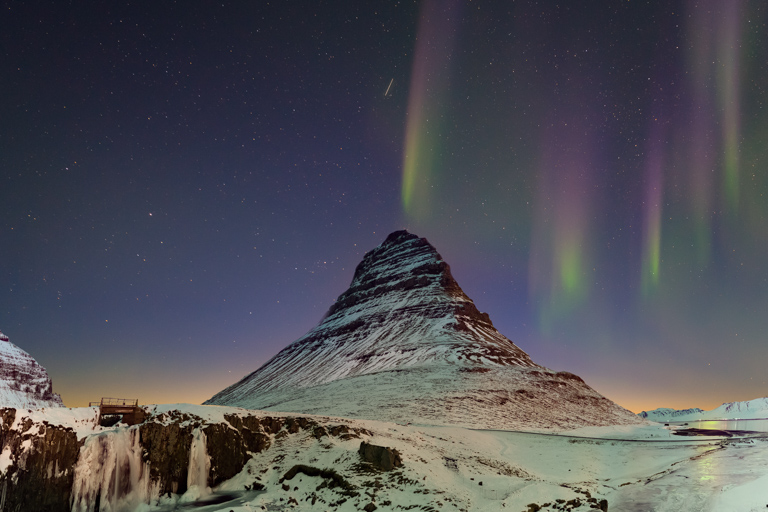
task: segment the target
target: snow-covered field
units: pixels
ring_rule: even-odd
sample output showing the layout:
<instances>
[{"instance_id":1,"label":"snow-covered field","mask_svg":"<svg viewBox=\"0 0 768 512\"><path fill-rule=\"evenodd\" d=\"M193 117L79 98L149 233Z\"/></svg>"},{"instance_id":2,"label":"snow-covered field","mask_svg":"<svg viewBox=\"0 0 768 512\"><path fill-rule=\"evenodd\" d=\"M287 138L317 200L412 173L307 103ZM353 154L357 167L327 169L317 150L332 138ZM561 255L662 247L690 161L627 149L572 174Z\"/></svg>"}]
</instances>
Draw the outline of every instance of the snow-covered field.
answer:
<instances>
[{"instance_id":1,"label":"snow-covered field","mask_svg":"<svg viewBox=\"0 0 768 512\"><path fill-rule=\"evenodd\" d=\"M689 438L674 436L660 425L585 428L560 434L474 430L444 426L406 425L372 421L338 420L373 433L368 442L397 449L403 456L403 468L369 475L359 469L358 440L317 440L309 434L276 438L274 447L251 458L239 475L220 486L219 491L242 490L258 479L267 492L247 497L247 501L234 508L235 503L209 507L210 511L284 510L289 503L292 510L358 510L371 501L381 510L526 510L532 502L548 510L579 499L584 509L605 499L613 511L733 511L764 510L768 501L768 440L764 437L740 438ZM318 489L324 479L300 474L289 481L279 481L296 463L335 470L360 491L360 498L344 500L334 489ZM196 415L211 415L210 421L219 421L218 415L229 408L178 406ZM318 508L311 503L314 495L335 507Z\"/></svg>"},{"instance_id":2,"label":"snow-covered field","mask_svg":"<svg viewBox=\"0 0 768 512\"><path fill-rule=\"evenodd\" d=\"M403 454L404 468L391 475L380 473L382 488L372 490L372 500L381 510L403 510L410 506L420 510L528 510L528 505L534 503L549 511L577 499L584 510L603 499L607 500L610 511L736 511L765 510L768 498L768 443L764 438L731 440L709 438L692 440L673 436L660 426L630 427L599 427L558 435L516 432L478 431L450 427L406 426L366 421L355 421L376 434L370 442L395 448ZM321 481L319 477L296 477L290 483L288 491L283 491L278 480L299 455L308 464L323 467L352 466L356 461L357 442L351 441L327 450L318 445L306 450L306 441L300 441L279 448L290 464L276 463L275 453L263 453L251 460L242 474L222 487L229 489L243 485L249 472L257 474L267 467L261 478L269 491L236 508L228 507L209 509L239 512L258 509L279 510L293 497L294 510L314 510L310 498ZM360 511L360 502L350 500L337 507L325 510ZM367 478L352 477L353 484Z\"/></svg>"},{"instance_id":3,"label":"snow-covered field","mask_svg":"<svg viewBox=\"0 0 768 512\"><path fill-rule=\"evenodd\" d=\"M101 510L236 512L264 510L359 511L375 503L376 510L465 511L528 511L533 503L545 510L595 510L604 499L610 511L738 511L765 510L768 503L768 438L760 435L739 438L674 436L660 424L590 427L561 432L524 432L477 430L451 426L405 425L388 422L291 414L285 416L309 418L321 425L345 425L361 435L353 438L313 433L311 428L290 432L284 428L271 436L271 446L253 456L237 475L211 490L205 487L208 456L204 448L205 436L196 428L189 456L189 489L182 495L150 498L151 504L139 504L135 496L153 496L138 446L138 427L121 426L106 428L95 426L95 408L25 411L10 427L23 429L24 419L72 427L80 438L86 438L75 471L79 510L94 510L83 500L84 492L102 493ZM148 412L162 423L179 416L194 417L196 422L226 424L233 416L280 417L280 413L249 411L238 408L176 404L151 407ZM116 464L135 467L136 492L110 503L106 492L111 478L101 483L111 456ZM363 463L358 452L361 441L398 450L404 465L391 471L378 471ZM345 484L337 487L329 476L309 476L301 472L288 479L285 475L297 464L334 472ZM203 505L204 500L223 496L229 494L225 502ZM127 447L125 455L116 454L120 446ZM0 463L0 473L9 466Z\"/></svg>"}]
</instances>

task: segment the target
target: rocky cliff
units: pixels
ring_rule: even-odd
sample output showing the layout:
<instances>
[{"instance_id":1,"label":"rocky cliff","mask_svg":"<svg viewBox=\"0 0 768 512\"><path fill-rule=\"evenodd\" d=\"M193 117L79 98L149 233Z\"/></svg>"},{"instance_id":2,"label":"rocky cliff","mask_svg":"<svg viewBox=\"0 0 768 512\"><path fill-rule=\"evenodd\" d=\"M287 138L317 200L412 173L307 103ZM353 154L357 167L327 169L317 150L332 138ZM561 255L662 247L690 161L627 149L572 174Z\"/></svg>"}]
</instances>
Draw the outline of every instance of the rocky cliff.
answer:
<instances>
[{"instance_id":1,"label":"rocky cliff","mask_svg":"<svg viewBox=\"0 0 768 512\"><path fill-rule=\"evenodd\" d=\"M533 362L525 352L496 330L487 314L481 313L452 276L448 265L429 242L403 230L390 234L382 244L366 254L356 270L350 287L339 296L319 325L281 351L259 369L212 397L207 403L262 409L376 419L495 428L573 428L586 425L637 423L641 419L598 394L574 374L554 372Z\"/></svg>"},{"instance_id":2,"label":"rocky cliff","mask_svg":"<svg viewBox=\"0 0 768 512\"><path fill-rule=\"evenodd\" d=\"M53 392L52 382L45 369L41 366L26 352L10 342L8 337L0 331L0 407L22 408L61 407L63 404L60 396Z\"/></svg>"},{"instance_id":3,"label":"rocky cliff","mask_svg":"<svg viewBox=\"0 0 768 512\"><path fill-rule=\"evenodd\" d=\"M12 409L0 409L0 493L4 508L1 510L68 511L74 468L82 442L71 425L58 425L34 419L25 411L19 411ZM97 420L94 414L93 421Z\"/></svg>"},{"instance_id":4,"label":"rocky cliff","mask_svg":"<svg viewBox=\"0 0 768 512\"><path fill-rule=\"evenodd\" d=\"M367 430L337 421L317 418L277 416L239 410L188 406L179 409L170 406L147 408L148 419L140 425L103 428L97 425L97 408L65 409L61 412L0 409L0 493L3 510L76 511L80 512L134 510L148 504L174 507L177 502L194 501L210 494L210 489L236 477L254 456L271 449L280 455L279 445L288 438L300 437L299 444L322 443L327 446L369 435ZM250 470L234 484L241 492L244 486L254 491L262 487L261 476ZM290 468L272 464L284 473Z\"/></svg>"}]
</instances>

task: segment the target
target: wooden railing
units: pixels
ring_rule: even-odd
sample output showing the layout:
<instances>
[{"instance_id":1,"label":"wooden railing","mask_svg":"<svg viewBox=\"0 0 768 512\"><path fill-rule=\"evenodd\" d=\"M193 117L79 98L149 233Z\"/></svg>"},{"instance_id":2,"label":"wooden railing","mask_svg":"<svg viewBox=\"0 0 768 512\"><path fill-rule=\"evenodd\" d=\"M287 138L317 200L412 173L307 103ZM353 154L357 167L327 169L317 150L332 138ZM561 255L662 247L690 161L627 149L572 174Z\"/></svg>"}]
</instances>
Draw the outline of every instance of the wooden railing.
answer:
<instances>
[{"instance_id":1,"label":"wooden railing","mask_svg":"<svg viewBox=\"0 0 768 512\"><path fill-rule=\"evenodd\" d=\"M138 399L111 398L102 398L100 402L90 402L88 406L123 406L134 407L138 406Z\"/></svg>"}]
</instances>

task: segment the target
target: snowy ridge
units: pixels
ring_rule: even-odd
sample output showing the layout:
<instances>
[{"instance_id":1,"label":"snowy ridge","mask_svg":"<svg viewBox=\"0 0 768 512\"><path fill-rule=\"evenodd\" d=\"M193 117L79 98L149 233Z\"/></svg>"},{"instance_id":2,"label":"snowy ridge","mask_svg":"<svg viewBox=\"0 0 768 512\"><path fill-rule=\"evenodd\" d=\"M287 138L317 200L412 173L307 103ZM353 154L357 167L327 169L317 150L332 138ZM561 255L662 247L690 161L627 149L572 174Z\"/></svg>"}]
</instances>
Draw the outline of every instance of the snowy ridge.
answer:
<instances>
[{"instance_id":1,"label":"snowy ridge","mask_svg":"<svg viewBox=\"0 0 768 512\"><path fill-rule=\"evenodd\" d=\"M669 421L723 420L742 419L768 419L768 398L757 398L749 401L733 402L727 402L712 410L706 411L696 408L681 410L677 410L662 408L651 411L643 411L637 415L647 420L660 422Z\"/></svg>"},{"instance_id":2,"label":"snowy ridge","mask_svg":"<svg viewBox=\"0 0 768 512\"><path fill-rule=\"evenodd\" d=\"M533 362L525 352L496 330L487 314L480 312L451 275L449 266L427 241L403 230L390 234L384 242L364 256L347 291L340 295L319 325L278 353L259 369L211 398L206 404L241 406L245 408L369 418L398 418L403 421L484 426L491 428L572 428L586 425L636 423L643 420L599 395L576 376L564 372L556 373Z\"/></svg>"},{"instance_id":3,"label":"snowy ridge","mask_svg":"<svg viewBox=\"0 0 768 512\"><path fill-rule=\"evenodd\" d=\"M749 401L733 402L724 403L719 407L710 412L713 414L723 418L736 419L745 419L768 418L768 398L758 398Z\"/></svg>"},{"instance_id":4,"label":"snowy ridge","mask_svg":"<svg viewBox=\"0 0 768 512\"><path fill-rule=\"evenodd\" d=\"M684 421L688 419L692 416L700 416L704 411L698 408L692 408L681 410L677 410L669 408L658 408L651 411L643 411L637 415L651 421L677 421L679 418Z\"/></svg>"},{"instance_id":5,"label":"snowy ridge","mask_svg":"<svg viewBox=\"0 0 768 512\"><path fill-rule=\"evenodd\" d=\"M27 352L10 342L8 337L0 331L0 407L21 408L59 407L63 406L60 396L52 392L52 383L45 369L36 362Z\"/></svg>"}]
</instances>

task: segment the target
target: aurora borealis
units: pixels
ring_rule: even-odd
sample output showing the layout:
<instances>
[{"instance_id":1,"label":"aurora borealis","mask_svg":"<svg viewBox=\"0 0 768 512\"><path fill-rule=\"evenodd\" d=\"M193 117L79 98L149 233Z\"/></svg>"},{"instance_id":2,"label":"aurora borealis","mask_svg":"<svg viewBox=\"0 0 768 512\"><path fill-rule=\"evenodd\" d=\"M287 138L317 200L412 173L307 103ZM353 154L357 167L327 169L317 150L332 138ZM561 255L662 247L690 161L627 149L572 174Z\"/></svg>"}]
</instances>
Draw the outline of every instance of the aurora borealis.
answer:
<instances>
[{"instance_id":1,"label":"aurora borealis","mask_svg":"<svg viewBox=\"0 0 768 512\"><path fill-rule=\"evenodd\" d=\"M410 220L438 230L448 213L463 212L459 229L469 238L508 242L512 273L527 293L535 327L530 343L517 338L527 350L543 341L565 368L576 360L594 357L608 372L615 357L622 354L621 374L635 377L638 387L646 375L659 404L667 400L682 407L683 398L698 388L708 407L729 399L713 388L751 388L741 399L768 391L760 370L735 354L764 354L759 316L766 306L766 211L764 81L766 70L765 10L755 2L685 2L662 7L627 1L618 6L583 9L554 4L517 3L506 13L498 11L471 19L474 11L463 11L464 25L452 32L464 51L451 60L450 70L424 77L414 70L412 97L438 122L416 122L424 134L409 134L405 147L415 155L436 155L421 165L423 198L412 193L414 178L405 156L403 201ZM432 54L421 56L426 70L448 45L425 29L421 34L434 40ZM446 88L449 81L453 99L441 99L442 109L420 99L430 91ZM421 16L437 16L445 26L456 14L447 9L436 15L425 6ZM622 386L628 394L633 386L607 377L603 390ZM417 147L421 140L442 141L427 147ZM706 397L702 386L718 396ZM464 99L476 108L464 110ZM527 259L527 276L520 268Z\"/></svg>"},{"instance_id":2,"label":"aurora borealis","mask_svg":"<svg viewBox=\"0 0 768 512\"><path fill-rule=\"evenodd\" d=\"M422 1L418 2L301 2L289 4L133 4L90 9L76 5L5 3L1 22L5 71L0 79L0 196L3 204L0 329L47 368L68 406L107 396L140 396L141 402L200 402L259 366L314 325L351 280L356 263L392 231L404 228L428 239L448 261L459 284L500 330L545 367L574 372L604 395L635 411L657 407L704 408L768 395L764 367L768 326L768 112L768 9L758 1L592 2L583 7L557 2Z\"/></svg>"}]
</instances>

